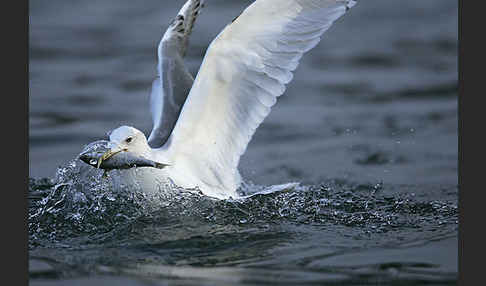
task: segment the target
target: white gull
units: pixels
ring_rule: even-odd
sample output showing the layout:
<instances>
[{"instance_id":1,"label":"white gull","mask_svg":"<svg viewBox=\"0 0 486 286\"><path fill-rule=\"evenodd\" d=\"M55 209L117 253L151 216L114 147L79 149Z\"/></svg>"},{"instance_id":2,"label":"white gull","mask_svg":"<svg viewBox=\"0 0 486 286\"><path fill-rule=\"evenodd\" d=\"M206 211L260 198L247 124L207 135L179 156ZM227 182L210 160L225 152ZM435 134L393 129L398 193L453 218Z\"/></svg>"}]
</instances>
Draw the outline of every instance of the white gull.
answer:
<instances>
[{"instance_id":1,"label":"white gull","mask_svg":"<svg viewBox=\"0 0 486 286\"><path fill-rule=\"evenodd\" d=\"M184 5L164 35L158 47L158 74L152 85L151 100L151 111L153 122L153 130L148 138L134 127L122 126L109 133L111 149L110 154L125 151L168 165L162 169L150 168L138 168L120 171L125 185L135 184L147 193L159 190L159 183L168 180L178 186L187 189L197 188L205 195L221 199L238 198L237 190L242 181L238 169L238 163L256 129L268 114L279 96L283 94L303 54L316 46L324 32L340 17L357 2L352 0L257 0L248 7L236 18L213 40L208 48L195 80L187 70L183 61L188 45L188 39L195 21L203 5L204 0L189 0Z\"/></svg>"}]
</instances>

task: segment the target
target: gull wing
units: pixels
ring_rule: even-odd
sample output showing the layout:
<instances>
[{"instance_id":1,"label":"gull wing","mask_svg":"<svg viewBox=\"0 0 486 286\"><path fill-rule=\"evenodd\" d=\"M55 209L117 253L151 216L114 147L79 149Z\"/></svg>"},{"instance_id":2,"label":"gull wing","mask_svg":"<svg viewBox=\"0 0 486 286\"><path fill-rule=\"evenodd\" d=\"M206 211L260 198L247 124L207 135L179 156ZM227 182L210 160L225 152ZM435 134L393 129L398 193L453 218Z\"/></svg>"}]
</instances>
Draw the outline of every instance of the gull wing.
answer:
<instances>
[{"instance_id":1,"label":"gull wing","mask_svg":"<svg viewBox=\"0 0 486 286\"><path fill-rule=\"evenodd\" d=\"M215 38L208 49L194 83L168 142L164 145L174 164L202 175L201 181L210 186L229 191L237 189L241 181L237 168L240 157L245 151L250 140L256 129L269 113L278 96L284 93L287 84L291 81L293 74L303 54L317 45L322 34L341 16L357 2L352 0L256 0Z\"/></svg>"},{"instance_id":2,"label":"gull wing","mask_svg":"<svg viewBox=\"0 0 486 286\"><path fill-rule=\"evenodd\" d=\"M150 98L150 107L153 123L153 128L148 140L149 145L153 148L157 148L163 145L169 136L176 122L182 107L192 86L194 79L192 75L188 72L184 64L183 58L184 58L194 23L204 4L204 0L188 0L181 9L163 36L158 47L158 61L157 70L158 74L156 78L153 82Z\"/></svg>"}]
</instances>

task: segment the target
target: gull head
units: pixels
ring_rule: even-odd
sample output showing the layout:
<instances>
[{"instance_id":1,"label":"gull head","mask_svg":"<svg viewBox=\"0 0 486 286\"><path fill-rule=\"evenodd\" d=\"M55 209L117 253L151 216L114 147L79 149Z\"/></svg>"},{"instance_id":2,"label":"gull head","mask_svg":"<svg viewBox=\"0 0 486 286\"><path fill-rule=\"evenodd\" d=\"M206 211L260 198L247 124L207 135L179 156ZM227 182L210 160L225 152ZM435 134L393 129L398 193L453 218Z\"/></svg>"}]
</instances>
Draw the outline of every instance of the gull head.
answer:
<instances>
[{"instance_id":1,"label":"gull head","mask_svg":"<svg viewBox=\"0 0 486 286\"><path fill-rule=\"evenodd\" d=\"M121 126L107 133L110 140L107 147L109 148L98 160L97 167L99 168L103 162L115 155L121 152L125 152L129 153L134 156L149 158L150 156L151 149L148 144L145 135L139 130L133 127L127 126Z\"/></svg>"},{"instance_id":2,"label":"gull head","mask_svg":"<svg viewBox=\"0 0 486 286\"><path fill-rule=\"evenodd\" d=\"M151 160L151 149L148 144L145 135L140 131L132 127L126 126L122 126L108 133L110 141L102 140L96 141L88 144L78 158L82 161L94 167L104 169L105 172L114 169L127 169L135 167L152 167L161 169L169 165ZM116 156L116 154L121 154Z\"/></svg>"},{"instance_id":3,"label":"gull head","mask_svg":"<svg viewBox=\"0 0 486 286\"><path fill-rule=\"evenodd\" d=\"M133 127L127 126L121 126L109 132L110 145L111 153L116 153L124 151L129 152L135 155L140 156L149 156L151 149L148 144L145 135L139 130Z\"/></svg>"}]
</instances>

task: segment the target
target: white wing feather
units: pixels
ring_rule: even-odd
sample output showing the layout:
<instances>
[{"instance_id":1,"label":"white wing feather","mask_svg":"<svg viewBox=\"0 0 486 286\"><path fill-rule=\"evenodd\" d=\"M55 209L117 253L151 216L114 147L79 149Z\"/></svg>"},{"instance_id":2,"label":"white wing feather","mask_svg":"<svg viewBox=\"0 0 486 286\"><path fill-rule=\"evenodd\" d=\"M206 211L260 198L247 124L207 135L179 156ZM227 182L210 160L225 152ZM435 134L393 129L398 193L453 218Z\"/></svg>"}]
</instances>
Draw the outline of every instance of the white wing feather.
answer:
<instances>
[{"instance_id":1,"label":"white wing feather","mask_svg":"<svg viewBox=\"0 0 486 286\"><path fill-rule=\"evenodd\" d=\"M232 193L237 189L240 183L240 177L237 168L239 161L256 129L269 113L276 100L285 90L285 85L291 81L293 74L303 54L317 45L321 36L330 26L337 19L356 3L351 0L257 0L219 34L210 45L175 127L165 147L172 158L172 162L189 173L199 174L199 180L209 187L219 189L223 192Z\"/></svg>"}]
</instances>

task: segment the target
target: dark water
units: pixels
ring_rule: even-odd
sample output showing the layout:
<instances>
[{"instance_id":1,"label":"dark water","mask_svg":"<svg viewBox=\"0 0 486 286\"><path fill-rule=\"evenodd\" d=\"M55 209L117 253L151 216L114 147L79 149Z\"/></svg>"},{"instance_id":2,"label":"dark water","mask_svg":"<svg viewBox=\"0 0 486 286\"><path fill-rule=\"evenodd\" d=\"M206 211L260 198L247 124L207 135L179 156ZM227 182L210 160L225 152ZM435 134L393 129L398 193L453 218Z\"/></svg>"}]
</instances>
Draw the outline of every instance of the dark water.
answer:
<instances>
[{"instance_id":1,"label":"dark water","mask_svg":"<svg viewBox=\"0 0 486 286\"><path fill-rule=\"evenodd\" d=\"M325 281L339 284L396 283L453 283L456 279L455 251L458 219L455 188L438 190L441 200L429 200L417 195L415 189L406 186L407 194L393 193L381 184L356 184L340 181L331 181L319 186L300 187L267 194L258 194L245 199L222 201L172 188L156 196L147 196L142 193L110 188L110 178L103 178L98 170L73 163L60 171L56 180L30 180L31 203L29 211L30 255L32 263L46 262L49 267L43 271L31 270L31 278L38 279L74 278L89 275L120 275L155 280L172 281L176 284L212 285L217 284L311 284ZM241 191L254 192L262 187L246 184Z\"/></svg>"},{"instance_id":2,"label":"dark water","mask_svg":"<svg viewBox=\"0 0 486 286\"><path fill-rule=\"evenodd\" d=\"M30 116L29 144L30 168L29 235L30 281L31 285L273 285L376 285L434 285L455 284L457 280L457 0L361 1L326 33L321 43L303 58L292 82L269 116L257 131L240 163L240 169L246 182L241 191L250 194L276 184L299 181L300 187L234 201L216 201L173 187L156 197L148 197L133 190L114 190L98 170L73 160L86 143L104 138L106 132L123 124L132 125L148 133L151 127L148 105L149 90L155 73L155 48L163 31L184 1L53 1L30 1ZM196 72L210 40L251 1L208 1L191 38L188 60L191 71Z\"/></svg>"}]
</instances>

